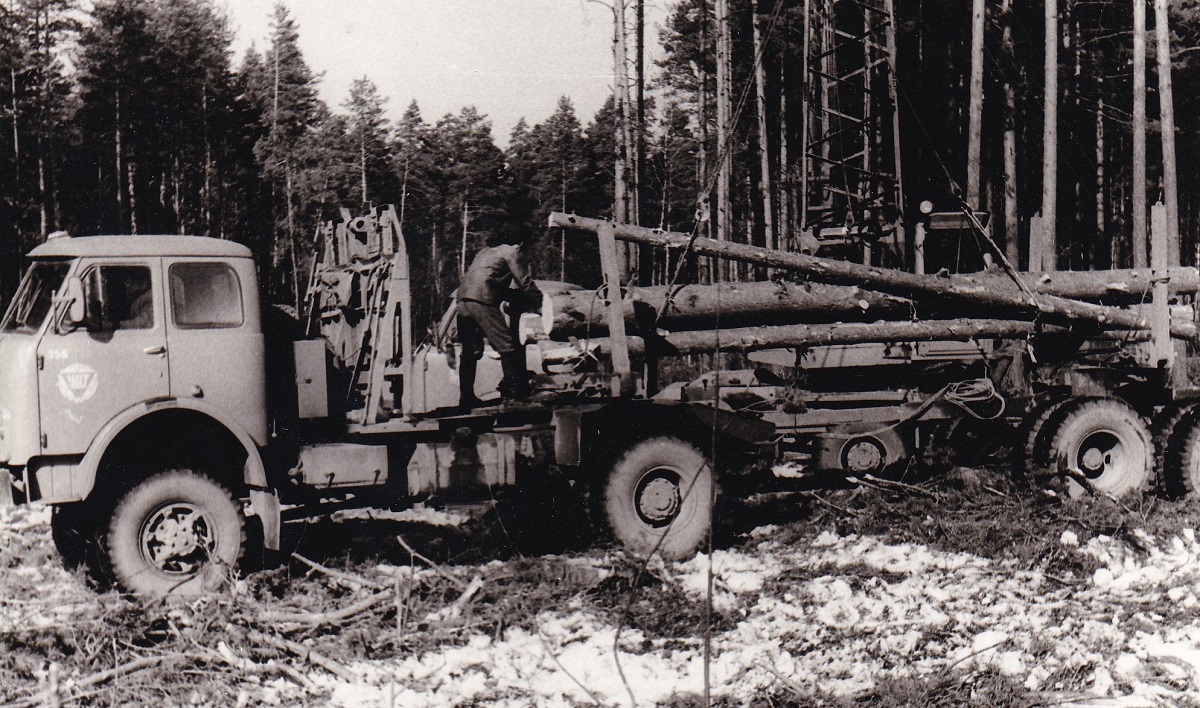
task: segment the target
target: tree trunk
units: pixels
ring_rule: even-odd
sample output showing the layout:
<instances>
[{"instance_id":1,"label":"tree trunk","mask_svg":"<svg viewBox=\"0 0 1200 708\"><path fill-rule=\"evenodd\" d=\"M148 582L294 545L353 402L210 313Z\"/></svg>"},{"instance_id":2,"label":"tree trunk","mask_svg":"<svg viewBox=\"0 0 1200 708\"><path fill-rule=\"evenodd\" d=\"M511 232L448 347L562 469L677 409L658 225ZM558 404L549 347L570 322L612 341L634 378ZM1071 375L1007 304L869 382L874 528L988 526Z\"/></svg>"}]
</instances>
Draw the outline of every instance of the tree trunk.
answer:
<instances>
[{"instance_id":1,"label":"tree trunk","mask_svg":"<svg viewBox=\"0 0 1200 708\"><path fill-rule=\"evenodd\" d=\"M45 142L43 136L43 131L39 131L37 138L38 162L38 197L40 237L45 239L49 231L49 216L47 204L47 180L45 158Z\"/></svg>"},{"instance_id":2,"label":"tree trunk","mask_svg":"<svg viewBox=\"0 0 1200 708\"><path fill-rule=\"evenodd\" d=\"M364 207L369 203L368 196L368 191L366 161L366 132L365 127L360 126L360 173L361 187L362 203Z\"/></svg>"},{"instance_id":3,"label":"tree trunk","mask_svg":"<svg viewBox=\"0 0 1200 708\"><path fill-rule=\"evenodd\" d=\"M731 123L732 64L731 53L732 43L728 0L716 0L717 50L716 54L717 88L717 133L718 167L716 221L716 241L728 242L732 237L731 185L733 158L733 127ZM729 263L722 261L718 267L721 280L729 280L731 275Z\"/></svg>"},{"instance_id":4,"label":"tree trunk","mask_svg":"<svg viewBox=\"0 0 1200 708\"><path fill-rule=\"evenodd\" d=\"M298 261L299 256L295 234L295 222L292 174L289 160L285 165L286 195L286 219L287 236L291 258L292 284L294 296L295 312L301 312L301 297L299 275L300 267Z\"/></svg>"},{"instance_id":5,"label":"tree trunk","mask_svg":"<svg viewBox=\"0 0 1200 708\"><path fill-rule=\"evenodd\" d=\"M1017 64L1013 43L1013 31L1012 0L1002 0L1001 11L1004 23L1002 33L1002 48L1006 63L1003 89L1005 98L1003 147L1004 191L1004 218L1006 258L1013 267L1019 269L1020 263L1018 201L1016 129L1017 114L1014 83L1017 72Z\"/></svg>"},{"instance_id":6,"label":"tree trunk","mask_svg":"<svg viewBox=\"0 0 1200 708\"><path fill-rule=\"evenodd\" d=\"M673 331L725 327L916 319L957 317L971 314L972 306L916 301L854 286L764 282L709 285L666 286L630 289L623 300L629 331L652 332L659 328ZM1105 271L1061 271L1050 277L1040 274L1022 274L1023 283L1035 293L1118 306L1135 305L1148 298L1152 279L1148 269ZM543 299L542 325L551 339L561 340L570 337L595 337L607 334L606 309L593 290L577 290L550 294ZM998 273L951 276L948 280L957 287L1002 292L1018 298L1022 292L1009 277ZM1200 273L1194 268L1174 267L1169 272L1169 291L1172 296L1196 294L1200 289Z\"/></svg>"},{"instance_id":7,"label":"tree trunk","mask_svg":"<svg viewBox=\"0 0 1200 708\"><path fill-rule=\"evenodd\" d=\"M708 285L666 286L630 289L623 302L627 321L631 327L646 333L656 329L685 330L753 325L910 319L914 311L912 301L852 286L762 282ZM543 327L552 339L593 336L607 333L606 308L591 289L548 295L543 302Z\"/></svg>"},{"instance_id":8,"label":"tree trunk","mask_svg":"<svg viewBox=\"0 0 1200 708\"><path fill-rule=\"evenodd\" d=\"M201 200L201 215L206 235L215 235L212 220L213 211L212 206L213 197L212 192L212 181L214 166L212 151L210 118L208 106L208 88L206 83L202 88L203 137L205 159L203 185Z\"/></svg>"},{"instance_id":9,"label":"tree trunk","mask_svg":"<svg viewBox=\"0 0 1200 708\"><path fill-rule=\"evenodd\" d=\"M615 0L613 7L614 17L614 83L617 125L616 130L617 152L615 170L614 199L614 219L623 223L629 223L634 219L635 210L636 176L633 172L630 156L633 149L632 130L631 124L633 119L630 103L627 67L626 29L625 20L625 0ZM630 248L622 245L622 268L628 272L630 268Z\"/></svg>"},{"instance_id":10,"label":"tree trunk","mask_svg":"<svg viewBox=\"0 0 1200 708\"><path fill-rule=\"evenodd\" d=\"M764 244L767 248L774 249L778 248L775 230L773 192L769 143L767 107L767 93L765 63L765 49L761 26L761 17L755 5L752 10L753 39L755 58L755 76L758 129L758 143L760 174L760 189L762 197L762 204Z\"/></svg>"},{"instance_id":11,"label":"tree trunk","mask_svg":"<svg viewBox=\"0 0 1200 708\"><path fill-rule=\"evenodd\" d=\"M1172 77L1172 59L1170 53L1170 33L1167 0L1155 0L1155 18L1160 114L1162 129L1164 199L1167 212L1168 244L1168 264L1177 266L1180 262L1181 249L1179 228L1178 199Z\"/></svg>"},{"instance_id":12,"label":"tree trunk","mask_svg":"<svg viewBox=\"0 0 1200 708\"><path fill-rule=\"evenodd\" d=\"M12 138L14 178L14 184L19 184L19 171L21 159L21 154L19 130L18 94L16 74L18 73L15 59L10 69L10 81L11 101L10 108L12 116Z\"/></svg>"},{"instance_id":13,"label":"tree trunk","mask_svg":"<svg viewBox=\"0 0 1200 708\"><path fill-rule=\"evenodd\" d=\"M613 227L616 238L650 246L686 249L705 255L802 273L813 280L830 284L853 285L912 299L931 297L989 308L997 307L1034 313L1052 323L1066 323L1074 321L1089 321L1107 326L1140 329L1148 326L1146 318L1135 312L1048 295L1031 296L1021 291L1007 291L985 285L961 282L956 279L922 275L793 253L769 250L746 245L693 237L688 234L668 233L616 223ZM550 226L583 229L594 232L605 226L608 222L552 212ZM1180 328L1172 326L1173 335L1191 337L1196 327Z\"/></svg>"},{"instance_id":14,"label":"tree trunk","mask_svg":"<svg viewBox=\"0 0 1200 708\"><path fill-rule=\"evenodd\" d=\"M1053 271L1057 269L1057 236L1056 231L1057 209L1057 157L1058 141L1057 137L1058 77L1058 17L1057 0L1045 0L1044 44L1045 48L1044 67L1044 109L1042 191L1041 214L1043 218L1039 252L1042 256L1040 264L1030 264L1030 270L1040 270Z\"/></svg>"},{"instance_id":15,"label":"tree trunk","mask_svg":"<svg viewBox=\"0 0 1200 708\"><path fill-rule=\"evenodd\" d=\"M1146 92L1145 69L1145 0L1133 0L1134 29L1133 34L1133 115L1132 214L1132 244L1133 264L1136 269L1148 267L1147 248L1146 173Z\"/></svg>"},{"instance_id":16,"label":"tree trunk","mask_svg":"<svg viewBox=\"0 0 1200 708\"><path fill-rule=\"evenodd\" d=\"M629 354L640 357L649 352L658 355L682 355L728 351L751 351L769 349L878 342L968 340L982 338L1024 338L1044 330L1060 331L1056 326L1046 327L1027 321L973 318L914 322L838 323L834 324L772 326L674 332L661 337L646 338L635 336L628 338ZM567 361L578 356L577 352L572 348L543 354L548 362ZM611 352L611 344L607 337L588 341L589 348L602 353Z\"/></svg>"},{"instance_id":17,"label":"tree trunk","mask_svg":"<svg viewBox=\"0 0 1200 708\"><path fill-rule=\"evenodd\" d=\"M1095 166L1096 189L1095 196L1097 235L1097 245L1104 243L1104 238L1107 231L1107 215L1105 193L1105 120L1104 115L1105 105L1103 76L1099 76L1097 80L1097 106L1095 114ZM1109 268L1119 268L1119 263L1110 261Z\"/></svg>"},{"instance_id":18,"label":"tree trunk","mask_svg":"<svg viewBox=\"0 0 1200 708\"><path fill-rule=\"evenodd\" d=\"M645 0L635 0L636 37L635 46L635 101L634 148L632 155L635 191L633 223L641 225L643 216L641 207L645 197L644 191L646 148L645 142L646 130L645 71ZM639 250L638 277L640 282L649 284L655 281L655 253L651 250Z\"/></svg>"},{"instance_id":19,"label":"tree trunk","mask_svg":"<svg viewBox=\"0 0 1200 708\"><path fill-rule=\"evenodd\" d=\"M115 94L114 146L115 170L114 184L117 198L117 216L118 230L124 220L125 204L125 171L122 144L122 105L121 96L119 89Z\"/></svg>"},{"instance_id":20,"label":"tree trunk","mask_svg":"<svg viewBox=\"0 0 1200 708\"><path fill-rule=\"evenodd\" d=\"M980 163L981 141L981 129L983 105L983 73L985 18L985 0L973 0L972 19L971 63L968 130L967 180L966 201L971 209L981 209L980 196L980 187L981 167Z\"/></svg>"},{"instance_id":21,"label":"tree trunk","mask_svg":"<svg viewBox=\"0 0 1200 708\"><path fill-rule=\"evenodd\" d=\"M137 203L135 183L138 162L131 160L126 162L127 182L126 180L127 196L127 200L129 208L129 233L134 235L138 234L137 211Z\"/></svg>"},{"instance_id":22,"label":"tree trunk","mask_svg":"<svg viewBox=\"0 0 1200 708\"><path fill-rule=\"evenodd\" d=\"M779 174L777 192L779 204L779 219L776 238L776 247L785 250L794 250L792 242L795 226L793 219L794 211L794 203L793 184L789 159L787 86L787 59L780 55L779 89L778 93L779 107L778 130L779 141L778 170Z\"/></svg>"},{"instance_id":23,"label":"tree trunk","mask_svg":"<svg viewBox=\"0 0 1200 708\"><path fill-rule=\"evenodd\" d=\"M697 197L697 212L698 216L697 233L706 237L712 235L712 189L709 183L710 175L707 144L709 140L708 95L708 73L702 62L695 70L699 84L698 107L698 119L699 129L697 159L697 182L699 186ZM708 0L700 0L700 45L707 52L708 42ZM716 264L707 259L700 267L700 279L704 282L712 282L716 279Z\"/></svg>"}]
</instances>

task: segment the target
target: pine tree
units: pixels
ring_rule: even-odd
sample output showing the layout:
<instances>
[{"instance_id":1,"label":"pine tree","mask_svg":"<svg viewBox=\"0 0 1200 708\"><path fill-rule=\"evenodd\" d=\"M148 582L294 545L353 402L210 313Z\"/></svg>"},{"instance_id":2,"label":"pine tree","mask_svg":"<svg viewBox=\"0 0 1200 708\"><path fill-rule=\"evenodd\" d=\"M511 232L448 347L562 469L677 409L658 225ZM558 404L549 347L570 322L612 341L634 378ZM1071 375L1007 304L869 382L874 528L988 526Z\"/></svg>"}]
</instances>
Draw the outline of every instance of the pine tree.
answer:
<instances>
[{"instance_id":1,"label":"pine tree","mask_svg":"<svg viewBox=\"0 0 1200 708\"><path fill-rule=\"evenodd\" d=\"M556 112L544 122L528 130L523 120L515 130L507 153L510 166L522 200L520 220L528 231L541 235L537 249L540 257L534 260L540 265L539 277L568 280L568 244L564 233L548 233L545 224L550 211L583 212L589 207L586 174L588 165L583 132L570 99L564 96L559 99Z\"/></svg>"},{"instance_id":2,"label":"pine tree","mask_svg":"<svg viewBox=\"0 0 1200 708\"><path fill-rule=\"evenodd\" d=\"M316 79L304 59L298 43L298 30L285 5L277 3L273 13L270 49L265 53L257 75L246 77L253 104L259 109L265 132L254 147L261 175L272 187L275 237L272 252L272 283L278 294L289 293L298 307L303 254L298 245L304 204L300 203L298 164L299 150L320 120L323 107L317 96Z\"/></svg>"},{"instance_id":3,"label":"pine tree","mask_svg":"<svg viewBox=\"0 0 1200 708\"><path fill-rule=\"evenodd\" d=\"M152 4L146 0L102 0L93 8L92 21L80 38L79 76L81 101L77 124L87 164L80 166L97 179L90 186L88 198L77 203L81 225L87 230L105 232L138 231L139 182L138 167L140 156L147 154L142 137L157 134L157 127L149 125L153 101L148 89L153 82L151 60L155 53L149 26Z\"/></svg>"},{"instance_id":4,"label":"pine tree","mask_svg":"<svg viewBox=\"0 0 1200 708\"><path fill-rule=\"evenodd\" d=\"M355 160L359 173L361 202L365 204L373 202L382 203L397 199L395 175L391 168L388 144L388 122L384 115L384 98L380 96L374 83L365 76L353 82L348 99L343 105L350 113L349 119L350 135L356 149Z\"/></svg>"}]
</instances>

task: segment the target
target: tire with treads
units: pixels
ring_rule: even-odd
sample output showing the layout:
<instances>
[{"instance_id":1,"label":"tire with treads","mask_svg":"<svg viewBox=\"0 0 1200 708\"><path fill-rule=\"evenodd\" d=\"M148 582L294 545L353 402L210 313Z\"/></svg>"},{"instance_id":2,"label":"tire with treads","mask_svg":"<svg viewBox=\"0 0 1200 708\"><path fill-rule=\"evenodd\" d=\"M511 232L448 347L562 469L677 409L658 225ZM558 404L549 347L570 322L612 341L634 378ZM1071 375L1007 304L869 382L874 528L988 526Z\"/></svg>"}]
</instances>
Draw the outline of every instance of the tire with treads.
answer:
<instances>
[{"instance_id":1,"label":"tire with treads","mask_svg":"<svg viewBox=\"0 0 1200 708\"><path fill-rule=\"evenodd\" d=\"M1036 407L1021 425L1020 430L1023 434L1020 440L1024 445L1025 465L1031 468L1036 467L1045 468L1052 464L1051 446L1054 430L1069 408L1070 400L1058 400Z\"/></svg>"},{"instance_id":2,"label":"tire with treads","mask_svg":"<svg viewBox=\"0 0 1200 708\"><path fill-rule=\"evenodd\" d=\"M1190 493L1184 478L1198 474L1194 469L1190 475L1186 470L1200 462L1200 456L1189 450L1189 439L1200 415L1200 406L1191 404L1168 406L1154 421L1156 476L1160 491L1170 498L1180 498Z\"/></svg>"},{"instance_id":3,"label":"tire with treads","mask_svg":"<svg viewBox=\"0 0 1200 708\"><path fill-rule=\"evenodd\" d=\"M607 529L615 539L628 549L640 555L655 553L667 559L682 559L694 554L706 541L711 530L711 503L715 487L712 467L703 453L694 445L674 437L656 437L633 444L615 463L603 483L603 516Z\"/></svg>"},{"instance_id":4,"label":"tire with treads","mask_svg":"<svg viewBox=\"0 0 1200 708\"><path fill-rule=\"evenodd\" d=\"M169 594L189 595L217 590L231 577L241 558L245 543L243 516L239 505L227 489L208 477L187 469L168 469L151 476L124 495L115 507L104 543L114 578L121 587L135 594L154 597Z\"/></svg>"},{"instance_id":5,"label":"tire with treads","mask_svg":"<svg viewBox=\"0 0 1200 708\"><path fill-rule=\"evenodd\" d=\"M1145 491L1152 477L1154 448L1148 426L1136 411L1122 401L1111 399L1084 399L1073 404L1056 428L1051 449L1060 471L1077 470L1087 479L1087 484L1096 492L1116 497ZM1087 492L1085 486L1068 474L1068 489L1071 496L1081 496Z\"/></svg>"},{"instance_id":6,"label":"tire with treads","mask_svg":"<svg viewBox=\"0 0 1200 708\"><path fill-rule=\"evenodd\" d=\"M1200 499L1200 405L1191 409L1188 414L1179 420L1169 434L1163 464L1164 482L1168 492L1174 496L1186 496L1192 499Z\"/></svg>"}]
</instances>

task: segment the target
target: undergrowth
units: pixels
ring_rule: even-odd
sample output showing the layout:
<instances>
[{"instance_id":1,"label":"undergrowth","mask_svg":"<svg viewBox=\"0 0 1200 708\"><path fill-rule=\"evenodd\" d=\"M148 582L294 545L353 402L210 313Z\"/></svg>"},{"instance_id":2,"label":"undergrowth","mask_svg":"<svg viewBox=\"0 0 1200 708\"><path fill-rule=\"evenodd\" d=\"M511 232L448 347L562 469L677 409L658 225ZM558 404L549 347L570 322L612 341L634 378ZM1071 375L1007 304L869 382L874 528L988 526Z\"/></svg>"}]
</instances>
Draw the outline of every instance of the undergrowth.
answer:
<instances>
[{"instance_id":1,"label":"undergrowth","mask_svg":"<svg viewBox=\"0 0 1200 708\"><path fill-rule=\"evenodd\" d=\"M32 706L42 703L51 665L76 682L65 698L94 705L303 703L328 699L329 687L309 678L324 671L310 651L343 668L356 662L415 656L466 643L474 636L502 637L511 629L537 634L543 613L581 611L642 639L645 648L696 645L708 621L714 635L734 629L740 619L736 611L711 611L679 585L668 566L643 567L637 560L595 549L571 551L562 555L523 555L498 517L484 514L461 527L435 527L368 518L292 527L289 549L321 563L340 578L291 558L273 568L235 580L236 592L182 602L138 601L115 593L95 594L60 567L44 524L4 537L0 549L0 610L14 617L53 588L60 606L75 609L0 629L0 703ZM1163 539L1200 525L1200 513L1192 504L1152 497L1120 502L1102 497L1068 498L1013 479L1001 471L956 469L940 478L905 486L879 480L848 488L759 495L745 501L723 524L730 531L723 544L751 552L761 537L802 547L824 532L873 536L892 544L910 543L1004 561L1006 569L1036 570L1064 583L1080 583L1098 568L1095 558L1063 547L1062 534L1070 530L1083 543L1100 534L1127 541L1135 553L1142 547L1137 529ZM1013 679L987 669L901 677L892 669L876 678L875 688L850 698L795 690L780 684L754 702L761 705L898 706L1031 705L1038 699ZM762 591L780 594L825 572L819 567L784 568ZM374 592L387 596L369 609L331 622L280 621L278 617L325 616L345 610ZM889 578L886 571L848 564L837 571L850 582ZM675 695L664 706L702 705L698 695ZM1052 681L1073 689L1082 685L1083 676L1060 676ZM715 705L735 704L719 696Z\"/></svg>"},{"instance_id":2,"label":"undergrowth","mask_svg":"<svg viewBox=\"0 0 1200 708\"><path fill-rule=\"evenodd\" d=\"M806 543L827 530L843 535L873 536L888 543L919 543L945 552L968 553L991 559L1012 561L1015 567L1061 577L1088 577L1098 566L1094 557L1066 551L1061 541L1064 532L1071 531L1083 542L1100 535L1124 540L1136 549L1143 544L1131 531L1140 530L1157 537L1177 536L1184 529L1200 529L1200 507L1193 503L1154 496L1116 500L1101 495L1076 498L1014 480L1006 470L958 468L942 476L917 485L894 486L885 480L849 488L769 495L747 501L741 513L760 524L767 518L779 527L771 536L781 543Z\"/></svg>"}]
</instances>

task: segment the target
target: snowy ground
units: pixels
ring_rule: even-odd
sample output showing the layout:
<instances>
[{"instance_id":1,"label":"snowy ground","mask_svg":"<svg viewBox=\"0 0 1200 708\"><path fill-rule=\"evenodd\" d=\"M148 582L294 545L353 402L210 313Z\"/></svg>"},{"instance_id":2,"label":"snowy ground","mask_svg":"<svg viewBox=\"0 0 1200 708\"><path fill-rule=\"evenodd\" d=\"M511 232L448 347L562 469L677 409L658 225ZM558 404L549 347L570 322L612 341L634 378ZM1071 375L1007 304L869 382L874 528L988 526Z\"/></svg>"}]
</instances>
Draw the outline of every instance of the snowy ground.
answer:
<instances>
[{"instance_id":1,"label":"snowy ground","mask_svg":"<svg viewBox=\"0 0 1200 708\"><path fill-rule=\"evenodd\" d=\"M802 544L785 527L760 525L731 547L678 564L650 563L641 588L630 590L636 563L602 550L512 563L494 560L432 568L383 563L352 568L376 588L397 587L397 601L355 621L316 630L254 624L270 611L330 610L318 587L303 597L283 595L274 606L257 575L238 582L234 595L182 605L143 607L112 593L95 594L57 562L49 536L48 509L0 509L0 703L35 704L46 697L53 662L60 695L107 703L136 701L219 705L300 704L351 706L563 705L697 705L704 692L706 670L703 620L711 572L713 627L707 674L714 700L735 705L780 701L853 704L867 694L877 701L890 686L956 685L958 698L938 703L930 691L914 704L949 705L975 697L973 685L1009 686L1013 705L1200 705L1200 546L1191 527L1168 533L1124 529L1117 538L1062 529L1053 551L1095 570L1085 577L1033 569L1017 558L993 558L855 533L815 532ZM249 637L272 627L280 636L331 658L334 672L310 656L250 649ZM511 607L509 593L549 592L547 602L526 608L529 617L496 618L495 609ZM98 670L150 657L163 660L118 679L96 681ZM350 585L332 606L347 608L373 591ZM108 647L88 643L105 623L119 625ZM683 612L667 629L645 619ZM313 576L304 582L337 586L332 577ZM128 693L139 680L147 693ZM194 679L179 678L192 665Z\"/></svg>"}]
</instances>

